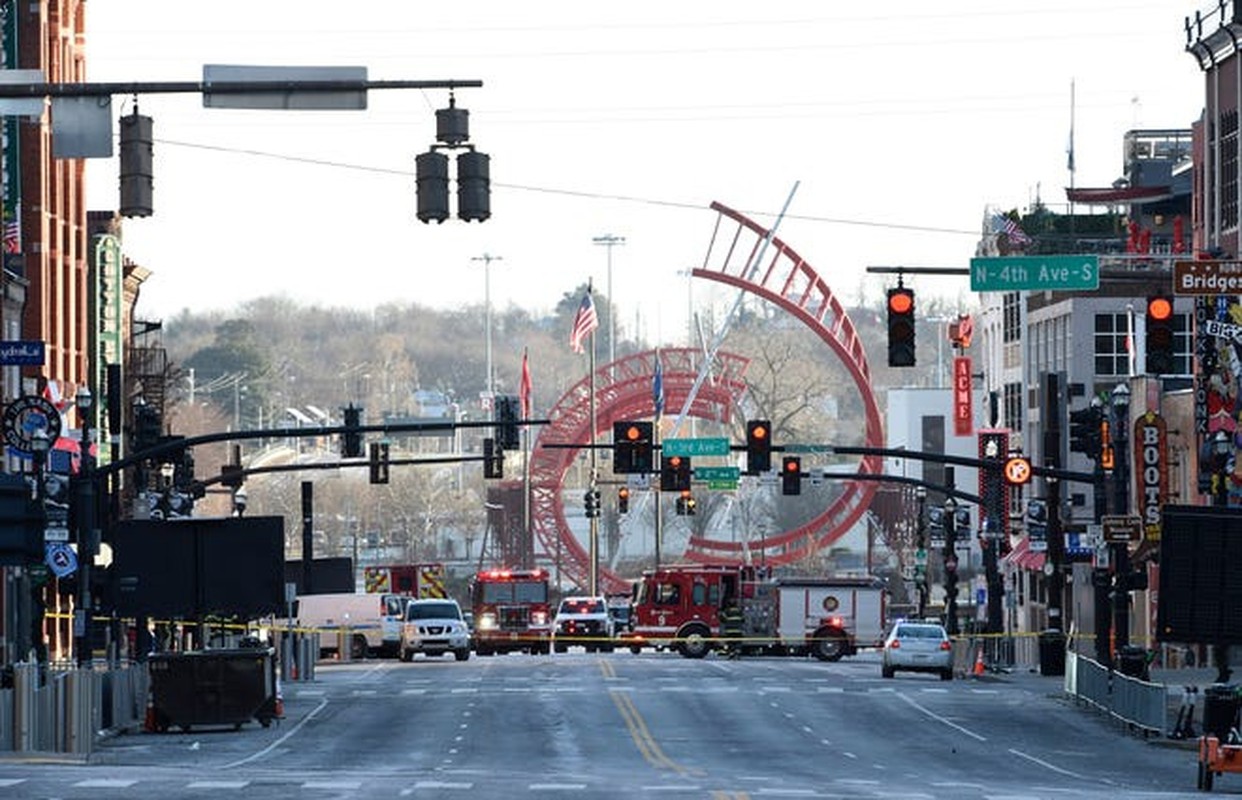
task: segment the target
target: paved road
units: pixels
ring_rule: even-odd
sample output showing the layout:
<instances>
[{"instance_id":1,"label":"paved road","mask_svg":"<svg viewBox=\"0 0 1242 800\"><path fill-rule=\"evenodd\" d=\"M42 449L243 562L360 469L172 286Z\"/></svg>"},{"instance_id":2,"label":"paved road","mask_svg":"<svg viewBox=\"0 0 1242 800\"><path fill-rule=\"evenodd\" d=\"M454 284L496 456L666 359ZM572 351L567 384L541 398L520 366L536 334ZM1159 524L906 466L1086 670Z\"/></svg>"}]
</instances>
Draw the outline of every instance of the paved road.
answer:
<instances>
[{"instance_id":1,"label":"paved road","mask_svg":"<svg viewBox=\"0 0 1242 800\"><path fill-rule=\"evenodd\" d=\"M1167 798L1194 796L1194 754L1142 741L1056 697L1058 680L1028 673L942 683L933 676L905 675L883 680L873 654L830 665L804 659L689 660L657 653L572 654L431 660L369 662L321 667L315 682L285 686L287 719L268 730L252 724L240 730L125 735L109 741L84 764L0 763L0 795L6 798L213 797L242 793L250 800L299 796L332 798L393 797L698 797L949 798L969 800ZM1218 791L1242 793L1242 778L1223 777Z\"/></svg>"}]
</instances>

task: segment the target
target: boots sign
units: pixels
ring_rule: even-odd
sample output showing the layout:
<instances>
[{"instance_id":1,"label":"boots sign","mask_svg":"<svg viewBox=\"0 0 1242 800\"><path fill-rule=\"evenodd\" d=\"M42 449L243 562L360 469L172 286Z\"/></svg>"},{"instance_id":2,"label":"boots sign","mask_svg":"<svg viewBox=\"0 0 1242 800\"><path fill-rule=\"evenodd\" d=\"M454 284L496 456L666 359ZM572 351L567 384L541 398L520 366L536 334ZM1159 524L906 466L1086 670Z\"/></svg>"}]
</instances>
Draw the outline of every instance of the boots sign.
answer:
<instances>
[{"instance_id":1,"label":"boots sign","mask_svg":"<svg viewBox=\"0 0 1242 800\"><path fill-rule=\"evenodd\" d=\"M1144 532L1144 538L1148 541L1160 541L1162 518L1161 508L1168 493L1167 442L1166 422L1150 410L1136 420L1134 433L1136 494L1139 514Z\"/></svg>"}]
</instances>

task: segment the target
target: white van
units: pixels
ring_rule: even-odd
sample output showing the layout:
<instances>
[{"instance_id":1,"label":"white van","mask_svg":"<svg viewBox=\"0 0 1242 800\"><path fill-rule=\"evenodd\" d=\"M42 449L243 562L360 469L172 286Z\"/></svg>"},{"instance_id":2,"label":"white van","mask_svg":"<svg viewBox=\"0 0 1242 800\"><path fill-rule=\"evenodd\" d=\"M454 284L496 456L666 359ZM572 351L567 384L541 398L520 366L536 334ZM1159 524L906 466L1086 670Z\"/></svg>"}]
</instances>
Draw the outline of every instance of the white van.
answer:
<instances>
[{"instance_id":1,"label":"white van","mask_svg":"<svg viewBox=\"0 0 1242 800\"><path fill-rule=\"evenodd\" d=\"M320 633L320 656L325 657L337 653L342 639L348 642L350 658L358 659L372 654L393 658L398 653L405 610L409 597L388 593L330 593L298 596L294 610L297 628Z\"/></svg>"}]
</instances>

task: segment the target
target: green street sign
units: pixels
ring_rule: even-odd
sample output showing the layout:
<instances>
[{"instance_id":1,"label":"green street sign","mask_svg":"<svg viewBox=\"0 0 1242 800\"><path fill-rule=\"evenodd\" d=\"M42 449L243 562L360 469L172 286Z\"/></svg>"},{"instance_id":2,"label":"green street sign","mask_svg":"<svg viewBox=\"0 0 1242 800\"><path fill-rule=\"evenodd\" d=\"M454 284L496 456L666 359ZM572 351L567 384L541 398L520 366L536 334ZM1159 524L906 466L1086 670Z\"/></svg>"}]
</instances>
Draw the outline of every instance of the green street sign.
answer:
<instances>
[{"instance_id":1,"label":"green street sign","mask_svg":"<svg viewBox=\"0 0 1242 800\"><path fill-rule=\"evenodd\" d=\"M1068 256L1019 256L972 258L970 264L971 290L979 292L992 291L1046 290L1098 290L1100 276L1097 255L1073 255Z\"/></svg>"},{"instance_id":2,"label":"green street sign","mask_svg":"<svg viewBox=\"0 0 1242 800\"><path fill-rule=\"evenodd\" d=\"M694 477L700 480L709 482L722 481L731 481L735 483L740 479L740 468L733 466L701 467L695 466L693 470Z\"/></svg>"},{"instance_id":3,"label":"green street sign","mask_svg":"<svg viewBox=\"0 0 1242 800\"><path fill-rule=\"evenodd\" d=\"M784 445L783 451L787 453L832 453L833 449L831 445L795 443Z\"/></svg>"},{"instance_id":4,"label":"green street sign","mask_svg":"<svg viewBox=\"0 0 1242 800\"><path fill-rule=\"evenodd\" d=\"M662 456L681 456L685 457L706 456L727 456L730 452L730 440L725 437L710 437L706 438L674 438L665 440L661 445Z\"/></svg>"},{"instance_id":5,"label":"green street sign","mask_svg":"<svg viewBox=\"0 0 1242 800\"><path fill-rule=\"evenodd\" d=\"M707 487L709 491L735 491L738 487L738 481L734 480L714 480L707 483Z\"/></svg>"}]
</instances>

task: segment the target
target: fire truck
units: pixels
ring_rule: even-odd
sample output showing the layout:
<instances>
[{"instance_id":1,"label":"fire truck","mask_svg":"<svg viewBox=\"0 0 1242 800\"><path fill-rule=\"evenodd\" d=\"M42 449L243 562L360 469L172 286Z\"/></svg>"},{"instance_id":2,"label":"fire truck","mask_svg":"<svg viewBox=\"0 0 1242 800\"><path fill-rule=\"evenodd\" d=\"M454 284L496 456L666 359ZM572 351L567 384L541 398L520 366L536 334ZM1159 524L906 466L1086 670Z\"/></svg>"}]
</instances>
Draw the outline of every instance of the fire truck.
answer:
<instances>
[{"instance_id":1,"label":"fire truck","mask_svg":"<svg viewBox=\"0 0 1242 800\"><path fill-rule=\"evenodd\" d=\"M645 647L677 650L686 658L700 658L723 645L719 611L736 599L744 618L742 649L744 653L799 656L812 655L823 661L835 661L864 647L881 646L885 615L885 591L881 582L873 577L772 577L765 569L748 565L672 565L648 572L635 584L631 631L622 634L622 640L635 654Z\"/></svg>"},{"instance_id":2,"label":"fire truck","mask_svg":"<svg viewBox=\"0 0 1242 800\"><path fill-rule=\"evenodd\" d=\"M493 569L479 572L471 580L470 593L474 625L474 647L477 654L483 656L520 650L534 654L548 654L551 648L552 615L549 603L549 575L544 569L525 570Z\"/></svg>"},{"instance_id":3,"label":"fire truck","mask_svg":"<svg viewBox=\"0 0 1242 800\"><path fill-rule=\"evenodd\" d=\"M443 563L415 563L403 564L368 566L364 568L364 585L366 593L393 593L422 599L429 598L446 598L446 572Z\"/></svg>"}]
</instances>

